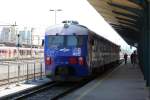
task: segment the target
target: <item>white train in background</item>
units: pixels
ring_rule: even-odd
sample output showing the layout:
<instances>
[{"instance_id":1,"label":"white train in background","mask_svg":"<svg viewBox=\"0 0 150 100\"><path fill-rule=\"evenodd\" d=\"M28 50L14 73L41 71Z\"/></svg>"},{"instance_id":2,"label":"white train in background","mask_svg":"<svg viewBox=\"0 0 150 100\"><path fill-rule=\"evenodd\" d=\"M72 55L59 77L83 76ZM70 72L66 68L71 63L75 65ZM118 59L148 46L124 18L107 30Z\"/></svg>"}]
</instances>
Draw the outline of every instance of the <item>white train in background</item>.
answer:
<instances>
[{"instance_id":1,"label":"white train in background","mask_svg":"<svg viewBox=\"0 0 150 100\"><path fill-rule=\"evenodd\" d=\"M27 48L19 47L19 50L18 47L9 47L3 46L1 47L0 48L0 60L5 59L14 59L19 57L21 59L29 58L33 57L38 58L43 58L44 56L44 49L42 48L34 48L30 49L32 48Z\"/></svg>"}]
</instances>

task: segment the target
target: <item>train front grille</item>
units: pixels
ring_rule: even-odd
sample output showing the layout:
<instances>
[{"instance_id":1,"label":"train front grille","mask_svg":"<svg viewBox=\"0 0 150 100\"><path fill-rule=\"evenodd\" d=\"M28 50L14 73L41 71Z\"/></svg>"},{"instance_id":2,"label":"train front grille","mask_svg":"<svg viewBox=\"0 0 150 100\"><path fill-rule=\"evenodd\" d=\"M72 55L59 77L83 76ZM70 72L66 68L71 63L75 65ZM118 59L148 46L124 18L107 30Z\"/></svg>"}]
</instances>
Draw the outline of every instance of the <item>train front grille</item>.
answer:
<instances>
[{"instance_id":1,"label":"train front grille","mask_svg":"<svg viewBox=\"0 0 150 100\"><path fill-rule=\"evenodd\" d=\"M60 66L58 67L57 68L55 72L55 75L70 75L71 76L75 74L75 70L70 66L65 67L67 66Z\"/></svg>"}]
</instances>

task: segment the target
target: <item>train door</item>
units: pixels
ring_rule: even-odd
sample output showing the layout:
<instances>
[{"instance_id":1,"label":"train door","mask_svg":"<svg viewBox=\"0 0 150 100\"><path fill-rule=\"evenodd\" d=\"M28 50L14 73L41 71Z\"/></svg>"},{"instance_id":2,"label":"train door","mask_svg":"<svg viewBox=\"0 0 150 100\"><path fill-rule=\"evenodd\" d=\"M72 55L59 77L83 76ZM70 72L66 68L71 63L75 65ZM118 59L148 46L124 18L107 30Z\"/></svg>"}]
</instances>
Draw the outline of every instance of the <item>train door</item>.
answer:
<instances>
[{"instance_id":1,"label":"train door","mask_svg":"<svg viewBox=\"0 0 150 100\"><path fill-rule=\"evenodd\" d=\"M88 44L87 42L88 46L88 63L87 61L89 69L92 74L93 67L92 64L92 48L94 44L94 39L91 34L89 34L88 39Z\"/></svg>"}]
</instances>

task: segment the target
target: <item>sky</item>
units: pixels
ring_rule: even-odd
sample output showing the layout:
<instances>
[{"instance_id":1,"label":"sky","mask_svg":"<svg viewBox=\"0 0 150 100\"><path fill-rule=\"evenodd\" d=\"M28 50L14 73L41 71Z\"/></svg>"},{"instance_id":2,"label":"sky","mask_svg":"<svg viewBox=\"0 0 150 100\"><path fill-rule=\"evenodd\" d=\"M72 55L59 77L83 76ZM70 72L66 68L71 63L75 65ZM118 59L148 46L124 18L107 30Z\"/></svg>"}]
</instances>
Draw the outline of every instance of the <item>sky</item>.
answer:
<instances>
[{"instance_id":1,"label":"sky","mask_svg":"<svg viewBox=\"0 0 150 100\"><path fill-rule=\"evenodd\" d=\"M60 21L67 20L76 20L81 24L86 26L98 34L119 45L124 48L129 48L126 43L112 28L109 24L105 22L105 21L101 16L87 1L88 0L0 0L0 23L1 25L6 24L14 24L16 21L17 27L32 27L36 30L34 30L34 34L37 35L44 36L44 33L46 28L55 24L55 15L54 11L49 11L52 9L60 9L63 11L57 11L56 14L56 24L58 24L62 22Z\"/></svg>"}]
</instances>

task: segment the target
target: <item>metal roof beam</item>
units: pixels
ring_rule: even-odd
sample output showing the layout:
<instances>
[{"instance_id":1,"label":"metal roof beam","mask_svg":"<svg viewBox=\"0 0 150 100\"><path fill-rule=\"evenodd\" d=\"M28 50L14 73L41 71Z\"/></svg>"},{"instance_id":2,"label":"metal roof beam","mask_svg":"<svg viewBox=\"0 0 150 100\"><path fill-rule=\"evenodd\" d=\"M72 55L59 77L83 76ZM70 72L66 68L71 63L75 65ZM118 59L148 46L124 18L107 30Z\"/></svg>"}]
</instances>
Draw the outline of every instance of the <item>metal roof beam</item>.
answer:
<instances>
[{"instance_id":1,"label":"metal roof beam","mask_svg":"<svg viewBox=\"0 0 150 100\"><path fill-rule=\"evenodd\" d=\"M146 0L114 0L88 0L92 5L104 18L117 32L121 35L128 44L134 45L135 42L138 42L139 38L139 37L143 23L144 15L144 5L146 1ZM144 1L144 3L142 2Z\"/></svg>"},{"instance_id":2,"label":"metal roof beam","mask_svg":"<svg viewBox=\"0 0 150 100\"><path fill-rule=\"evenodd\" d=\"M137 24L137 20L126 19L121 17L117 17L117 16L115 17L119 20L122 20L127 21L131 23Z\"/></svg>"},{"instance_id":3,"label":"metal roof beam","mask_svg":"<svg viewBox=\"0 0 150 100\"><path fill-rule=\"evenodd\" d=\"M129 0L129 1L134 3L143 7L145 2L145 0Z\"/></svg>"},{"instance_id":4,"label":"metal roof beam","mask_svg":"<svg viewBox=\"0 0 150 100\"><path fill-rule=\"evenodd\" d=\"M120 23L120 25L115 24L111 23L109 23L113 26L118 26L125 30L131 30L137 32L139 32L139 29L136 28L126 24L122 23Z\"/></svg>"},{"instance_id":5,"label":"metal roof beam","mask_svg":"<svg viewBox=\"0 0 150 100\"><path fill-rule=\"evenodd\" d=\"M119 24L121 22L126 23L132 26L133 24L133 26L137 26L137 24L127 21L123 20L120 20L118 19Z\"/></svg>"},{"instance_id":6,"label":"metal roof beam","mask_svg":"<svg viewBox=\"0 0 150 100\"><path fill-rule=\"evenodd\" d=\"M117 6L110 6L112 7L112 11L113 9L114 11L123 13L132 15L136 16L140 16L138 14L126 9L123 9Z\"/></svg>"},{"instance_id":7,"label":"metal roof beam","mask_svg":"<svg viewBox=\"0 0 150 100\"><path fill-rule=\"evenodd\" d=\"M136 28L132 26L122 22L120 22L120 25L123 27L128 27L126 28L136 31L134 32L139 32L139 29Z\"/></svg>"},{"instance_id":8,"label":"metal roof beam","mask_svg":"<svg viewBox=\"0 0 150 100\"><path fill-rule=\"evenodd\" d=\"M137 30L138 33L138 29L135 28L135 27L128 25L125 23L122 22L118 25L113 23L109 24L113 26L112 27L116 26L114 27L119 27L125 30L130 29L128 30L133 30L133 31Z\"/></svg>"},{"instance_id":9,"label":"metal roof beam","mask_svg":"<svg viewBox=\"0 0 150 100\"><path fill-rule=\"evenodd\" d=\"M136 21L139 25L143 23L143 19L144 19L143 16L137 17L131 15L128 15L123 13L120 13L120 12L115 12L115 11L112 11L117 14L116 16L119 17L121 15L121 18L123 18L123 16L129 17L130 19L129 20L133 20L133 21ZM143 14L144 15L144 14ZM119 15L119 16L118 15ZM133 19L134 19L134 20Z\"/></svg>"},{"instance_id":10,"label":"metal roof beam","mask_svg":"<svg viewBox=\"0 0 150 100\"><path fill-rule=\"evenodd\" d=\"M135 23L138 27L139 29L143 28L141 26L143 23L143 17L142 17L135 19L134 22L136 20L136 23ZM123 13L113 12L119 15L121 14L123 16L127 16L131 18L132 17L133 19L134 16L122 14ZM121 16L121 18L122 18L122 17Z\"/></svg>"},{"instance_id":11,"label":"metal roof beam","mask_svg":"<svg viewBox=\"0 0 150 100\"><path fill-rule=\"evenodd\" d=\"M122 5L121 5L114 3L107 3L110 5L118 8L119 9L125 9L131 12L136 14L137 15L142 16L143 13L141 13L143 9L134 8Z\"/></svg>"},{"instance_id":12,"label":"metal roof beam","mask_svg":"<svg viewBox=\"0 0 150 100\"><path fill-rule=\"evenodd\" d=\"M119 23L123 23L130 26L140 29L138 28L141 28L140 25L133 23L131 23L127 21L122 20L118 20Z\"/></svg>"},{"instance_id":13,"label":"metal roof beam","mask_svg":"<svg viewBox=\"0 0 150 100\"><path fill-rule=\"evenodd\" d=\"M128 7L130 7L138 9L143 9L141 8L143 7L138 4L134 3L129 0L110 0L110 2L118 5L122 5Z\"/></svg>"},{"instance_id":14,"label":"metal roof beam","mask_svg":"<svg viewBox=\"0 0 150 100\"><path fill-rule=\"evenodd\" d=\"M118 33L123 37L125 37L129 39L130 40L138 41L139 40L136 33L135 35L133 32L127 31L117 30Z\"/></svg>"},{"instance_id":15,"label":"metal roof beam","mask_svg":"<svg viewBox=\"0 0 150 100\"><path fill-rule=\"evenodd\" d=\"M131 19L137 20L138 18L139 20L139 17L127 14L119 12L117 12L113 10L112 12L113 12L118 15L115 16L120 15L125 16Z\"/></svg>"},{"instance_id":16,"label":"metal roof beam","mask_svg":"<svg viewBox=\"0 0 150 100\"><path fill-rule=\"evenodd\" d=\"M139 32L135 32L134 30L129 28L125 26L119 25L111 24L116 31L124 38L125 37L129 37L127 38L133 39L137 41L139 40L139 37L138 39L137 34L139 34Z\"/></svg>"},{"instance_id":17,"label":"metal roof beam","mask_svg":"<svg viewBox=\"0 0 150 100\"><path fill-rule=\"evenodd\" d=\"M111 24L114 29L123 30L119 25Z\"/></svg>"}]
</instances>

